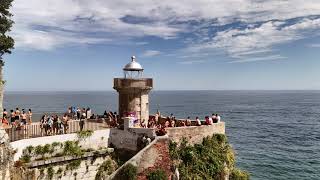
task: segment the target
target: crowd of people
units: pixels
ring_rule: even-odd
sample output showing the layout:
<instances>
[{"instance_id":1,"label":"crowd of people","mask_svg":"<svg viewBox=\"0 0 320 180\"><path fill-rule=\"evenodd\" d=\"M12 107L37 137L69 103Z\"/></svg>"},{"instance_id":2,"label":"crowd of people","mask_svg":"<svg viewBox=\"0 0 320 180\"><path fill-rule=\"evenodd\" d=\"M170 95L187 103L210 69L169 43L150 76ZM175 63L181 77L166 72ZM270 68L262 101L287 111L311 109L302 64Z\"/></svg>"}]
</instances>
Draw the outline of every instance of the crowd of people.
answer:
<instances>
[{"instance_id":1,"label":"crowd of people","mask_svg":"<svg viewBox=\"0 0 320 180\"><path fill-rule=\"evenodd\" d=\"M221 117L217 114L213 114L210 116L205 116L204 121L202 121L197 117L193 120L189 117L188 117L184 120L179 119L179 120L172 114L169 115L171 116L166 117L164 121L162 119L160 122L160 118L162 118L159 111L153 116L150 117L148 123L146 124L145 120L143 120L140 122L140 126L144 128L155 128L159 130L157 132L160 134L165 134L165 128L174 127L194 126L209 125L211 125L215 123L219 123L221 121Z\"/></svg>"},{"instance_id":2,"label":"crowd of people","mask_svg":"<svg viewBox=\"0 0 320 180\"><path fill-rule=\"evenodd\" d=\"M103 115L97 115L93 114L91 108L87 108L73 107L73 106L68 108L66 113L64 114L62 118L61 118L57 115L43 115L40 121L41 133L45 135L50 135L61 134L66 133L69 127L68 126L68 121L72 119L73 120L79 120L79 124L80 130L81 132L83 129L85 124L85 120L89 119L94 120L102 119L106 119L109 121L105 121L109 124L110 127L118 127L119 125L118 121L119 117L119 115L115 112L109 111L105 111Z\"/></svg>"},{"instance_id":3,"label":"crowd of people","mask_svg":"<svg viewBox=\"0 0 320 180\"><path fill-rule=\"evenodd\" d=\"M165 122L159 122L160 114L158 113L157 112L155 116L151 116L149 120L147 126L144 120L141 121L141 127L150 128L155 128L159 126L170 127L175 127L192 126L211 125L214 123L219 123L221 119L221 117L217 114L212 114L212 116L205 116L205 120L203 121L200 120L199 117L195 117L194 121L193 119L192 121L190 117L188 117L184 120L179 119L178 121L173 114L165 118Z\"/></svg>"},{"instance_id":4,"label":"crowd of people","mask_svg":"<svg viewBox=\"0 0 320 180\"><path fill-rule=\"evenodd\" d=\"M41 135L51 135L62 134L67 133L69 120L79 120L80 131L82 131L84 127L85 121L86 119L97 120L102 119L111 127L117 127L121 124L120 117L116 112L108 111L104 111L103 115L97 115L93 114L91 108L87 107L88 108L72 107L74 106L68 108L65 114L61 118L57 115L50 115L46 114L41 117L40 122ZM174 127L194 126L209 125L220 122L221 118L218 114L213 114L210 116L205 116L204 121L199 119L199 117L195 117L195 120L188 117L184 120L178 119L172 114L165 118L162 117L159 111L154 116L150 116L148 121L144 120L144 119L140 121L140 127L147 128L156 128L161 133L165 133L165 128ZM3 115L2 124L5 125L17 128L32 123L32 110L30 109L27 111L23 109L16 108L16 110L11 110L8 112L4 108Z\"/></svg>"},{"instance_id":5,"label":"crowd of people","mask_svg":"<svg viewBox=\"0 0 320 180\"><path fill-rule=\"evenodd\" d=\"M68 108L67 112L70 117L71 118L76 120L87 119L91 119L95 116L92 112L91 108L87 107L87 108L74 107L72 106Z\"/></svg>"},{"instance_id":6,"label":"crowd of people","mask_svg":"<svg viewBox=\"0 0 320 180\"><path fill-rule=\"evenodd\" d=\"M61 117L55 114L51 115L45 114L41 117L40 122L41 133L46 135L55 134L59 134L66 133L68 127L68 123L69 119L80 120L79 123L80 129L82 130L84 126L84 120L86 119L95 118L95 116L92 112L90 108L81 108L69 107L66 113ZM14 110L7 111L7 109L3 109L3 117L1 120L3 127L12 128L17 130L21 129L26 125L32 124L33 120L33 114L31 109L25 110L18 107Z\"/></svg>"},{"instance_id":7,"label":"crowd of people","mask_svg":"<svg viewBox=\"0 0 320 180\"><path fill-rule=\"evenodd\" d=\"M46 114L41 117L40 121L41 135L51 135L62 134L66 133L68 128L68 124L69 118L67 114L64 114L63 118L62 116L62 120L58 115L46 115Z\"/></svg>"},{"instance_id":8,"label":"crowd of people","mask_svg":"<svg viewBox=\"0 0 320 180\"><path fill-rule=\"evenodd\" d=\"M110 127L118 127L119 125L119 120L120 118L118 114L116 113L118 112L114 112L110 111L109 112L105 111L103 115L103 119L104 118L108 119Z\"/></svg>"},{"instance_id":9,"label":"crowd of people","mask_svg":"<svg viewBox=\"0 0 320 180\"><path fill-rule=\"evenodd\" d=\"M31 124L32 122L32 110L30 109L29 108L27 112L25 109L21 109L17 107L15 110L10 110L9 112L5 109L3 109L3 115L2 122L3 126L10 126L10 125L15 127L20 126L26 125L27 124Z\"/></svg>"}]
</instances>

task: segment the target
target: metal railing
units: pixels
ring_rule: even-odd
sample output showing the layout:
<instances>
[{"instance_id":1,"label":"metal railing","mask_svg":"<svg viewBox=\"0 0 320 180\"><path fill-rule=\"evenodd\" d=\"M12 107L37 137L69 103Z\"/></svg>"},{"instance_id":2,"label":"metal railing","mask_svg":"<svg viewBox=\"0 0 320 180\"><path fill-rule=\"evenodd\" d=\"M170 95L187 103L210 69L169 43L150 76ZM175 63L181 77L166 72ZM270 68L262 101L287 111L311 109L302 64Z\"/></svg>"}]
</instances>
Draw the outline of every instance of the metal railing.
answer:
<instances>
[{"instance_id":1,"label":"metal railing","mask_svg":"<svg viewBox=\"0 0 320 180\"><path fill-rule=\"evenodd\" d=\"M47 128L43 127L40 123L34 123L17 127L9 127L5 128L6 131L9 137L10 141L11 142L23 139L26 139L39 137L56 135L67 134L75 133L79 131L80 131L80 121L78 120L71 120L69 121L68 122L68 126L61 128ZM104 122L98 122L89 120L85 120L84 123L83 130L92 130L92 131L110 128L109 124L108 124Z\"/></svg>"},{"instance_id":2,"label":"metal railing","mask_svg":"<svg viewBox=\"0 0 320 180\"><path fill-rule=\"evenodd\" d=\"M143 78L133 79L119 78L115 78L114 81L114 87L122 88L129 87L137 87L141 88L143 87L148 88L152 88L153 86L153 79L151 78Z\"/></svg>"}]
</instances>

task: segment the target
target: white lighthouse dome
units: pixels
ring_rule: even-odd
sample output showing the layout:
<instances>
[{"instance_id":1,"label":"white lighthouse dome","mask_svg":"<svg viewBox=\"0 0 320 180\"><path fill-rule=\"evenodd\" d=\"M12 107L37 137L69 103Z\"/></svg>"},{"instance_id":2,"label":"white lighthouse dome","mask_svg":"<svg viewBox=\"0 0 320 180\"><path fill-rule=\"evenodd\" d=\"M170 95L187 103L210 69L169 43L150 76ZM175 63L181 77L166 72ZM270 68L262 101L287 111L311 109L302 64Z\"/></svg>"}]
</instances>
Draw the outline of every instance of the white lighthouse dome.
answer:
<instances>
[{"instance_id":1,"label":"white lighthouse dome","mask_svg":"<svg viewBox=\"0 0 320 180\"><path fill-rule=\"evenodd\" d=\"M126 64L123 69L125 71L143 71L143 69L141 65L137 62L136 62L135 58L136 60L135 56L132 56L131 59L132 59L130 63Z\"/></svg>"}]
</instances>

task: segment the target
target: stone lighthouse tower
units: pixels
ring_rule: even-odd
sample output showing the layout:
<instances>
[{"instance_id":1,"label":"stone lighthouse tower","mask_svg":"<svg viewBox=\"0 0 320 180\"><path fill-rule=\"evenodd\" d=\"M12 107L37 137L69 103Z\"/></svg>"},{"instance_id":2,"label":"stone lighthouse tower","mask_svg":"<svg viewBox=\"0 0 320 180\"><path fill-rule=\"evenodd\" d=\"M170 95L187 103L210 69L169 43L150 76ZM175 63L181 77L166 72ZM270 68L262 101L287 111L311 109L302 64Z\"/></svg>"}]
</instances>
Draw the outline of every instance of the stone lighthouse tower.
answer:
<instances>
[{"instance_id":1,"label":"stone lighthouse tower","mask_svg":"<svg viewBox=\"0 0 320 180\"><path fill-rule=\"evenodd\" d=\"M119 114L121 118L125 117L129 114L134 114L139 121L143 120L147 123L149 116L149 98L148 94L153 87L153 78L143 78L143 69L141 65L137 62L135 56L132 55L131 62L124 66L123 70L124 72L124 78L114 78L114 88L119 94Z\"/></svg>"}]
</instances>

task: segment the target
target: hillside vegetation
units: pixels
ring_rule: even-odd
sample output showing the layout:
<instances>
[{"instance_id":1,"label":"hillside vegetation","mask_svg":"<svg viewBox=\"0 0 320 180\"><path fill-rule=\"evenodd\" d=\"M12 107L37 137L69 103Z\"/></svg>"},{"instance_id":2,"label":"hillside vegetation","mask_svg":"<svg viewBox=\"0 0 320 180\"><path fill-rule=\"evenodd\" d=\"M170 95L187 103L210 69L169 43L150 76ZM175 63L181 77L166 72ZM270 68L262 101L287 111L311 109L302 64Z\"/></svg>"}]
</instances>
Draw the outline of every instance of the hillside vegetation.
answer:
<instances>
[{"instance_id":1,"label":"hillside vegetation","mask_svg":"<svg viewBox=\"0 0 320 180\"><path fill-rule=\"evenodd\" d=\"M235 165L235 156L233 150L229 144L225 135L217 134L210 137L204 138L202 144L188 145L186 139L182 140L181 144L179 146L176 142L171 142L169 147L170 151L170 155L175 165L178 169L180 174L180 179L185 180L196 180L200 179L213 180L217 180L224 179L225 176L229 176L230 180L249 180L249 173L236 168Z\"/></svg>"}]
</instances>

